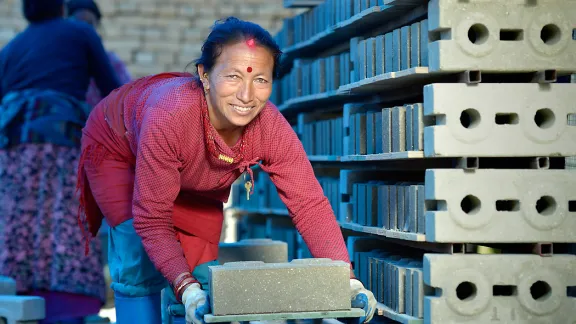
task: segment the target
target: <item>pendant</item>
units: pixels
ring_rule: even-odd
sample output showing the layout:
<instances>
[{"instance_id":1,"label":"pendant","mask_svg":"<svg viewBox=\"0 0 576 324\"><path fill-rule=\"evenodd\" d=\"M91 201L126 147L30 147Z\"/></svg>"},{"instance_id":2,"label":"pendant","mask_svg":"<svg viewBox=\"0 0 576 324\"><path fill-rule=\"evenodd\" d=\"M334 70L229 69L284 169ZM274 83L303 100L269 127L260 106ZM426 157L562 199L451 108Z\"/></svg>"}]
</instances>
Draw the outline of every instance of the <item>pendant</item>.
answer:
<instances>
[{"instance_id":1,"label":"pendant","mask_svg":"<svg viewBox=\"0 0 576 324\"><path fill-rule=\"evenodd\" d=\"M219 154L218 159L222 160L230 164L232 164L234 162L234 158L226 156L227 155Z\"/></svg>"}]
</instances>

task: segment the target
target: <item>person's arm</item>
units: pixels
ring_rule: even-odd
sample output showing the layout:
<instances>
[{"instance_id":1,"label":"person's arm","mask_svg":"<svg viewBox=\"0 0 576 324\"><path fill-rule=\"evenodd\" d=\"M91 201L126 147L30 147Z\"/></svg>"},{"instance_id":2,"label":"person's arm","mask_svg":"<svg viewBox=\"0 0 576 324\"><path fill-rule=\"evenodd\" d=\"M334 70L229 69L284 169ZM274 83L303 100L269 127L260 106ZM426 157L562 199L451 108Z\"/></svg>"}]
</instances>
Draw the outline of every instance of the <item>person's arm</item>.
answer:
<instances>
[{"instance_id":1,"label":"person's arm","mask_svg":"<svg viewBox=\"0 0 576 324\"><path fill-rule=\"evenodd\" d=\"M270 135L268 143L265 147L269 150L267 154L267 161L263 161L264 170L269 173L271 179L277 188L280 197L287 207L295 227L302 236L314 258L329 258L333 260L340 260L350 263L349 255L333 210L320 185L300 141L290 125L280 114L275 112L274 121L266 128ZM352 269L350 278L355 278Z\"/></svg>"},{"instance_id":2,"label":"person's arm","mask_svg":"<svg viewBox=\"0 0 576 324\"><path fill-rule=\"evenodd\" d=\"M120 83L125 84L131 81L133 79L132 78L125 64L120 57L113 52L108 52L108 55L111 63Z\"/></svg>"},{"instance_id":3,"label":"person's arm","mask_svg":"<svg viewBox=\"0 0 576 324\"><path fill-rule=\"evenodd\" d=\"M172 115L160 108L150 108L143 119L138 141L138 149L136 162L133 207L134 226L137 233L141 236L144 247L154 265L168 280L171 285L180 274L191 273L180 244L177 239L173 225L172 217L174 202L180 190L180 177L179 142L181 129Z\"/></svg>"},{"instance_id":4,"label":"person's arm","mask_svg":"<svg viewBox=\"0 0 576 324\"><path fill-rule=\"evenodd\" d=\"M88 47L90 75L94 78L102 97L106 97L111 92L122 85L119 80L112 66L108 56L103 46L101 38L98 35L92 28L86 27L84 30Z\"/></svg>"}]
</instances>

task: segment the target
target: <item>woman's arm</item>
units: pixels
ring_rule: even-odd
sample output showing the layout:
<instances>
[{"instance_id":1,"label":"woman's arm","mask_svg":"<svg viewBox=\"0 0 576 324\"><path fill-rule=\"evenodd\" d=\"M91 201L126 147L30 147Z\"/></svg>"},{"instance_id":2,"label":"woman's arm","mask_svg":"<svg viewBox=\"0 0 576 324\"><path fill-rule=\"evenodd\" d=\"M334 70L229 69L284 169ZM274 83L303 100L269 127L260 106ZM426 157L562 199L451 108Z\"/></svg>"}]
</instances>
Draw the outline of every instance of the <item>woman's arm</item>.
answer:
<instances>
[{"instance_id":1,"label":"woman's arm","mask_svg":"<svg viewBox=\"0 0 576 324\"><path fill-rule=\"evenodd\" d=\"M266 154L267 160L263 161L264 170L270 174L271 179L277 188L281 199L286 205L296 228L303 238L314 258L329 258L333 260L340 260L350 263L349 255L340 229L331 206L314 174L313 170L300 141L290 125L280 113L275 111L275 116L266 129L266 134L270 134L270 138L264 148L268 150ZM350 277L354 277L352 270Z\"/></svg>"},{"instance_id":2,"label":"woman's arm","mask_svg":"<svg viewBox=\"0 0 576 324\"><path fill-rule=\"evenodd\" d=\"M175 121L173 116L161 108L150 108L143 119L140 133L138 137L138 147L135 177L133 204L134 227L142 239L143 244L151 260L160 272L173 284L175 279L184 273L190 273L182 248L177 239L172 220L173 206L180 189L180 172L181 162L178 157L180 152L179 140L181 133L178 121Z\"/></svg>"},{"instance_id":3,"label":"woman's arm","mask_svg":"<svg viewBox=\"0 0 576 324\"><path fill-rule=\"evenodd\" d=\"M107 96L111 92L122 85L119 81L115 71L112 66L108 56L103 46L101 39L92 28L87 26L84 30L88 47L88 53L90 74L94 79L103 98Z\"/></svg>"}]
</instances>

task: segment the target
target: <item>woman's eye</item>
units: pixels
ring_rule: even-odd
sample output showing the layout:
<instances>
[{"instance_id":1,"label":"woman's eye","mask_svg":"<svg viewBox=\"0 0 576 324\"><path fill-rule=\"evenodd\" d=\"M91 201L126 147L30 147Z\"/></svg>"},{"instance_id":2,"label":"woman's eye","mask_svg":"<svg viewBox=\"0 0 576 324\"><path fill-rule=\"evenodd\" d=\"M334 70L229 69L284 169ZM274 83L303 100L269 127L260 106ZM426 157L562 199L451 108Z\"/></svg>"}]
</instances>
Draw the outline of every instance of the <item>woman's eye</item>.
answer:
<instances>
[{"instance_id":1,"label":"woman's eye","mask_svg":"<svg viewBox=\"0 0 576 324\"><path fill-rule=\"evenodd\" d=\"M267 83L268 81L262 78L258 78L256 79L258 83Z\"/></svg>"},{"instance_id":2,"label":"woman's eye","mask_svg":"<svg viewBox=\"0 0 576 324\"><path fill-rule=\"evenodd\" d=\"M237 75L228 75L227 77L231 79L235 80L239 78Z\"/></svg>"}]
</instances>

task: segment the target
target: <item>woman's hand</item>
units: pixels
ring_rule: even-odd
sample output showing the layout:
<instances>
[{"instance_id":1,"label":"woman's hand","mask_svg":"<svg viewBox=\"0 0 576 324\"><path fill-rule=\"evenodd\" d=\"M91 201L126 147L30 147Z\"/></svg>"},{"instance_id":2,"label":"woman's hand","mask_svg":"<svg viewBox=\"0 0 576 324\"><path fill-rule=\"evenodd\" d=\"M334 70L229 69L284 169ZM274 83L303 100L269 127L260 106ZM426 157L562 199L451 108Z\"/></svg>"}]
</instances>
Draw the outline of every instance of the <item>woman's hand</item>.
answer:
<instances>
[{"instance_id":1,"label":"woman's hand","mask_svg":"<svg viewBox=\"0 0 576 324\"><path fill-rule=\"evenodd\" d=\"M365 317L360 319L360 323L368 323L372 318L376 309L377 303L372 292L366 289L360 281L356 279L350 279L351 293L351 304L352 308L360 308L364 309L365 313Z\"/></svg>"},{"instance_id":2,"label":"woman's hand","mask_svg":"<svg viewBox=\"0 0 576 324\"><path fill-rule=\"evenodd\" d=\"M210 313L209 305L207 301L207 295L205 291L201 289L200 285L198 283L194 283L187 287L182 296L182 303L184 304L185 308L186 315L185 319L187 324L205 324L204 319L204 315Z\"/></svg>"}]
</instances>

